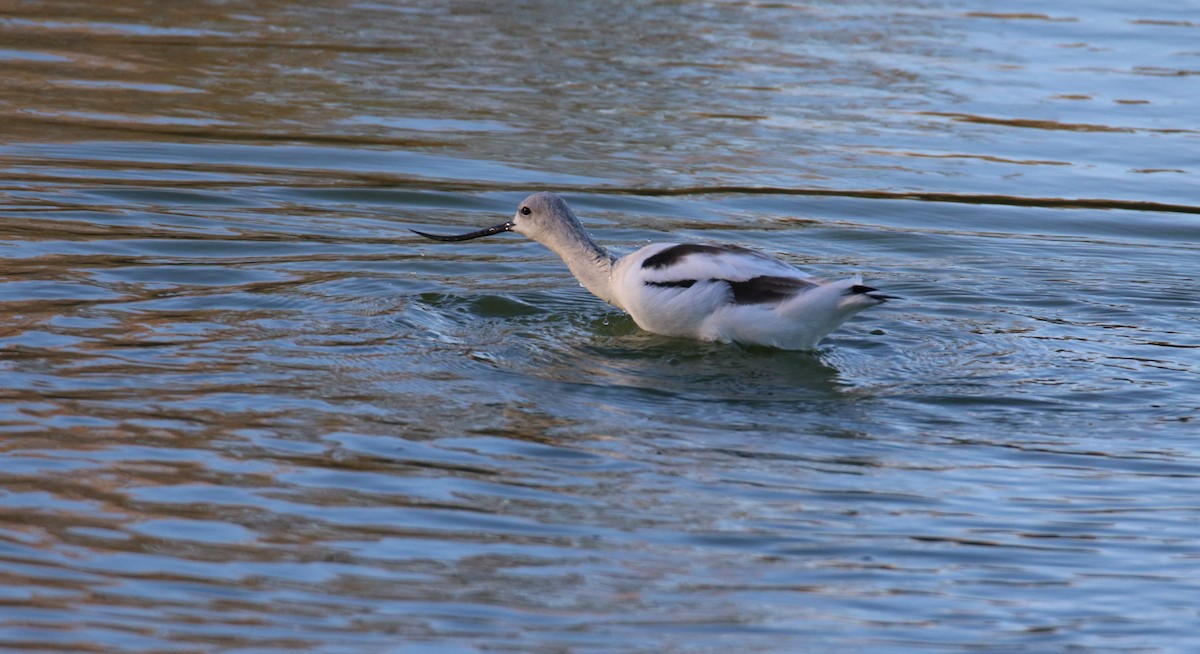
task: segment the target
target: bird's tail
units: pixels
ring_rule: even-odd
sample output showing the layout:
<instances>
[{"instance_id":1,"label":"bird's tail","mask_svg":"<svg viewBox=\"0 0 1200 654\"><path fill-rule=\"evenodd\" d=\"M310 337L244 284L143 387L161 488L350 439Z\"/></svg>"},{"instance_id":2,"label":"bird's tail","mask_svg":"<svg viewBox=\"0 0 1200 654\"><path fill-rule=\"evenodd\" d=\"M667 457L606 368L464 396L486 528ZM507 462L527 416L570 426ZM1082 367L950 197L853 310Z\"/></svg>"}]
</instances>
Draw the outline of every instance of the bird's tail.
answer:
<instances>
[{"instance_id":1,"label":"bird's tail","mask_svg":"<svg viewBox=\"0 0 1200 654\"><path fill-rule=\"evenodd\" d=\"M790 315L793 320L808 323L813 330L822 334L830 332L861 311L895 298L881 293L877 289L863 284L860 275L849 278L826 282L815 288L802 294L780 307L780 311Z\"/></svg>"}]
</instances>

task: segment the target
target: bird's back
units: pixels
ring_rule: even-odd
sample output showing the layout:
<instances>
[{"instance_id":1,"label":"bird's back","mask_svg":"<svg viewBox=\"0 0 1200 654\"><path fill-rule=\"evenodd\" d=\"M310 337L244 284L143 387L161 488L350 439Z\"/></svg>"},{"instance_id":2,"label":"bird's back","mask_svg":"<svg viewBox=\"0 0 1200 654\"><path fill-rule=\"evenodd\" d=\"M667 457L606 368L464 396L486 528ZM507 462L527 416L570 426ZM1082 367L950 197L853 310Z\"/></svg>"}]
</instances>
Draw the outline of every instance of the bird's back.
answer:
<instances>
[{"instance_id":1,"label":"bird's back","mask_svg":"<svg viewBox=\"0 0 1200 654\"><path fill-rule=\"evenodd\" d=\"M613 270L614 299L643 329L666 335L770 346L788 349L811 349L824 336L863 309L879 304L887 298L869 293L875 290L861 285L859 277L831 282L809 277L785 262L743 247L730 245L669 243L649 245L617 261Z\"/></svg>"}]
</instances>

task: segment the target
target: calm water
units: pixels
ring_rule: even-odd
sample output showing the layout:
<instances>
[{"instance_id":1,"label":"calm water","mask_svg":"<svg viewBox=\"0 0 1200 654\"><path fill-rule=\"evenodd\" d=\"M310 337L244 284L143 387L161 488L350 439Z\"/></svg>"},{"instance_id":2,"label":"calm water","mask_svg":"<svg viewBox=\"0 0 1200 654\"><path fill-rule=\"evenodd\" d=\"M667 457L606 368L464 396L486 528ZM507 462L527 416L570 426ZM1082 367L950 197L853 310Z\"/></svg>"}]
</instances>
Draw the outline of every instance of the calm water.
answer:
<instances>
[{"instance_id":1,"label":"calm water","mask_svg":"<svg viewBox=\"0 0 1200 654\"><path fill-rule=\"evenodd\" d=\"M438 652L1190 652L1200 650L1200 183L1200 10L1179 2L571 2L288 3L7 3L0 14L0 599L0 648L13 651ZM904 299L855 318L813 353L760 351L654 337L583 291L546 249L511 235L453 246L418 240L406 227L452 232L499 223L534 189L563 192L604 244L629 248L666 237L740 242L777 254L819 276L863 272L868 282Z\"/></svg>"}]
</instances>

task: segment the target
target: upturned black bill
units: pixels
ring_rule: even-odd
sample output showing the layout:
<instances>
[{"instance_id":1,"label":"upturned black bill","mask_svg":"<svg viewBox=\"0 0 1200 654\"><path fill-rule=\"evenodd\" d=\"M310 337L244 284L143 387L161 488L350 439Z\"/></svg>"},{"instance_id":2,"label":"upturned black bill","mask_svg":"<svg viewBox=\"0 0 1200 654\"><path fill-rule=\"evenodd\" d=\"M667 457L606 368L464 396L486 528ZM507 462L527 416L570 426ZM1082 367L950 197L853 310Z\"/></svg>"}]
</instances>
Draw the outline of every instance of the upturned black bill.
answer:
<instances>
[{"instance_id":1,"label":"upturned black bill","mask_svg":"<svg viewBox=\"0 0 1200 654\"><path fill-rule=\"evenodd\" d=\"M419 235L433 240L449 242L464 241L488 236L504 232L511 231L515 226L514 222L510 221L505 223L473 232L457 235L439 235L431 234L415 230L409 230Z\"/></svg>"}]
</instances>

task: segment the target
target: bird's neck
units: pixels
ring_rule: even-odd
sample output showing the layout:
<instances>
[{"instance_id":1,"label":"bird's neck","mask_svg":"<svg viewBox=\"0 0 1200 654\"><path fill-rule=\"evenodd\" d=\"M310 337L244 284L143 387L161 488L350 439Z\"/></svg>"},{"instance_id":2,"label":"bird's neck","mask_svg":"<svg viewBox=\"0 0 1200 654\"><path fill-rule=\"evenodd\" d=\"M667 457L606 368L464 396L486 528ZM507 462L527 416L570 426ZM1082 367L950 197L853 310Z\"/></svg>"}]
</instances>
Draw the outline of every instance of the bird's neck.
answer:
<instances>
[{"instance_id":1,"label":"bird's neck","mask_svg":"<svg viewBox=\"0 0 1200 654\"><path fill-rule=\"evenodd\" d=\"M615 304L612 292L611 274L615 259L604 247L596 243L583 229L576 232L559 233L553 238L543 243L561 257L577 280L592 293L608 303Z\"/></svg>"}]
</instances>

